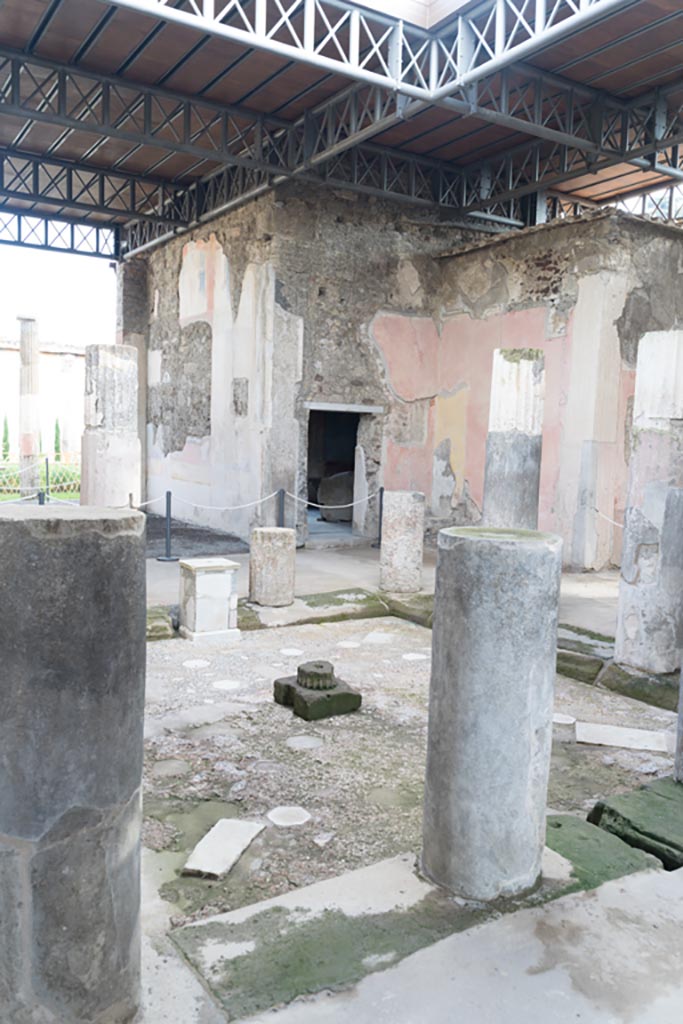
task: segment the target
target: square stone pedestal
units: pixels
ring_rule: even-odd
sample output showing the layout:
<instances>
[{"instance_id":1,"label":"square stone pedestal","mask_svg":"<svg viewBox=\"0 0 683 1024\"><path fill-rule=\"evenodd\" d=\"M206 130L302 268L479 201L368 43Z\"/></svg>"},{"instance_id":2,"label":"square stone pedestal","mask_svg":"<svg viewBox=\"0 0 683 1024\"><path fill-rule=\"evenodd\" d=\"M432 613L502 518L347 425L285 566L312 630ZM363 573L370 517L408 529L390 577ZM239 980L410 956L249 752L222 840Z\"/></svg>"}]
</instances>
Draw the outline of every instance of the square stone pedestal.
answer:
<instances>
[{"instance_id":1,"label":"square stone pedestal","mask_svg":"<svg viewBox=\"0 0 683 1024\"><path fill-rule=\"evenodd\" d=\"M206 557L180 560L180 635L187 640L210 639L225 641L239 641L240 633L237 627L237 607L236 574L240 564L221 557Z\"/></svg>"}]
</instances>

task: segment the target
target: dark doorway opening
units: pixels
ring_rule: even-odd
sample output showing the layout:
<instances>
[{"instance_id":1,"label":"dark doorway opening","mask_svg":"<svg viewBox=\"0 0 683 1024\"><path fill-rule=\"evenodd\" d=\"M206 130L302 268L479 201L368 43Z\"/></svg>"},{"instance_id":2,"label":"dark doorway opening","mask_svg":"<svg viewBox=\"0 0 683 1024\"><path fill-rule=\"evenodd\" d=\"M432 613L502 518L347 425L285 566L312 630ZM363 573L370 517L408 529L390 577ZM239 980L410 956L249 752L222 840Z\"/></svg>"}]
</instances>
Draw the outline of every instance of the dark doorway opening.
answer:
<instances>
[{"instance_id":1,"label":"dark doorway opening","mask_svg":"<svg viewBox=\"0 0 683 1024\"><path fill-rule=\"evenodd\" d=\"M309 502L324 505L343 505L353 502L355 454L360 413L317 410L311 410L309 415L307 484ZM332 509L328 511L309 508L309 525L317 521L351 524L353 509Z\"/></svg>"}]
</instances>

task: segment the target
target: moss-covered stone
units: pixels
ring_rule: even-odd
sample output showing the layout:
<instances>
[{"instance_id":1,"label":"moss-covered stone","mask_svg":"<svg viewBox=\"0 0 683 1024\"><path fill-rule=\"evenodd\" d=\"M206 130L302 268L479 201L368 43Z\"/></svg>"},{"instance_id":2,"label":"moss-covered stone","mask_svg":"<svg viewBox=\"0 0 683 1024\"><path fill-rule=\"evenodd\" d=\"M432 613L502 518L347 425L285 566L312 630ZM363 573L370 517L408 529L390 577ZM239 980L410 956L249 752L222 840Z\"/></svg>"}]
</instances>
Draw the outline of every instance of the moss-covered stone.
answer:
<instances>
[{"instance_id":1,"label":"moss-covered stone","mask_svg":"<svg viewBox=\"0 0 683 1024\"><path fill-rule=\"evenodd\" d=\"M176 635L171 614L168 608L158 606L154 606L147 609L147 615L146 636L148 641L171 639L175 637Z\"/></svg>"},{"instance_id":2,"label":"moss-covered stone","mask_svg":"<svg viewBox=\"0 0 683 1024\"><path fill-rule=\"evenodd\" d=\"M384 595L384 600L388 608L388 612L395 616L415 623L426 628L432 628L434 605L434 594L417 594L398 598Z\"/></svg>"},{"instance_id":3,"label":"moss-covered stone","mask_svg":"<svg viewBox=\"0 0 683 1024\"><path fill-rule=\"evenodd\" d=\"M297 997L322 991L348 989L374 970L380 970L449 935L471 926L487 916L486 910L459 907L438 895L429 895L413 907L379 914L350 917L337 910L328 910L312 918L282 907L270 907L240 924L223 925L210 922L174 932L173 938L189 961L201 971L203 967L202 947L209 942L214 952L226 940L233 949L247 943L249 951L234 958L217 961L206 979L232 1019L241 1019L290 1002Z\"/></svg>"},{"instance_id":4,"label":"moss-covered stone","mask_svg":"<svg viewBox=\"0 0 683 1024\"><path fill-rule=\"evenodd\" d=\"M615 835L631 846L651 854L658 858L669 871L683 867L683 784L677 783L670 777L658 780L633 792L606 798L598 802L588 816L590 822Z\"/></svg>"},{"instance_id":5,"label":"moss-covered stone","mask_svg":"<svg viewBox=\"0 0 683 1024\"><path fill-rule=\"evenodd\" d=\"M632 848L619 838L580 818L569 815L552 815L547 818L546 845L571 862L576 882L570 889L593 889L607 881L641 870L661 866L659 861L643 852Z\"/></svg>"},{"instance_id":6,"label":"moss-covered stone","mask_svg":"<svg viewBox=\"0 0 683 1024\"><path fill-rule=\"evenodd\" d=\"M274 680L274 699L276 703L292 708L294 714L306 721L315 721L353 712L360 708L362 701L361 693L338 679L334 688L324 689L312 689L300 685L295 677L286 677Z\"/></svg>"},{"instance_id":7,"label":"moss-covered stone","mask_svg":"<svg viewBox=\"0 0 683 1024\"><path fill-rule=\"evenodd\" d=\"M559 624L558 628L561 630L565 630L599 642L610 644L614 644L614 637L613 637L570 624Z\"/></svg>"},{"instance_id":8,"label":"moss-covered stone","mask_svg":"<svg viewBox=\"0 0 683 1024\"><path fill-rule=\"evenodd\" d=\"M680 683L679 673L661 676L642 674L628 671L614 663L608 665L600 677L600 686L628 697L671 711L676 711L678 706Z\"/></svg>"},{"instance_id":9,"label":"moss-covered stone","mask_svg":"<svg viewBox=\"0 0 683 1024\"><path fill-rule=\"evenodd\" d=\"M244 632L258 630L265 628L259 616L257 611L253 606L249 605L246 599L240 599L238 602L238 628Z\"/></svg>"},{"instance_id":10,"label":"moss-covered stone","mask_svg":"<svg viewBox=\"0 0 683 1024\"><path fill-rule=\"evenodd\" d=\"M601 659L569 651L559 650L557 656L557 672L563 676L587 683L594 683L605 664Z\"/></svg>"}]
</instances>

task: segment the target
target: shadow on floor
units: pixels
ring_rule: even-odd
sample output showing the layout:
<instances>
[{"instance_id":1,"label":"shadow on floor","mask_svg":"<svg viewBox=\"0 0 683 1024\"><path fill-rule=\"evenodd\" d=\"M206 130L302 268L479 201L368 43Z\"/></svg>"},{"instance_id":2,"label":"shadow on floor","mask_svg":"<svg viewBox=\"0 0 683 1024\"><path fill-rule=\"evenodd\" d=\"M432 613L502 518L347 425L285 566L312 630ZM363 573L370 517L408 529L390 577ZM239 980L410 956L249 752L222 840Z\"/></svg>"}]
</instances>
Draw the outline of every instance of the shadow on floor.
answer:
<instances>
[{"instance_id":1,"label":"shadow on floor","mask_svg":"<svg viewBox=\"0 0 683 1024\"><path fill-rule=\"evenodd\" d=\"M183 558L244 553L248 551L248 545L234 535L209 528L189 524L173 519L171 526L171 548L172 554ZM165 553L165 517L153 514L147 514L147 558L155 558Z\"/></svg>"}]
</instances>

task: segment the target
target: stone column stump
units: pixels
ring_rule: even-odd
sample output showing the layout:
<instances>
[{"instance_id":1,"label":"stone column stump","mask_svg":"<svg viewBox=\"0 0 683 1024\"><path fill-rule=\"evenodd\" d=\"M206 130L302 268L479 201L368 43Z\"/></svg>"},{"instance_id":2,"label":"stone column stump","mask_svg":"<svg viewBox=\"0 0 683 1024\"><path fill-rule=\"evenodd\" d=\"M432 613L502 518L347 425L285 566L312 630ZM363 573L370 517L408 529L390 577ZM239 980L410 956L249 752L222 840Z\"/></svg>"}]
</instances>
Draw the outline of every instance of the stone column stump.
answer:
<instances>
[{"instance_id":1,"label":"stone column stump","mask_svg":"<svg viewBox=\"0 0 683 1024\"><path fill-rule=\"evenodd\" d=\"M132 493L134 505L141 501L141 446L138 434L138 399L137 352L134 347L122 345L93 345L86 347L85 426L82 440L81 504L105 507L119 507L127 504Z\"/></svg>"},{"instance_id":2,"label":"stone column stump","mask_svg":"<svg viewBox=\"0 0 683 1024\"><path fill-rule=\"evenodd\" d=\"M385 490L383 504L382 534L380 554L380 589L389 593L416 593L421 591L424 537L425 496L421 492Z\"/></svg>"},{"instance_id":3,"label":"stone column stump","mask_svg":"<svg viewBox=\"0 0 683 1024\"><path fill-rule=\"evenodd\" d=\"M260 527L254 529L251 535L249 569L249 596L251 601L265 607L284 607L292 604L294 600L296 545L296 533L294 529L275 527Z\"/></svg>"},{"instance_id":4,"label":"stone column stump","mask_svg":"<svg viewBox=\"0 0 683 1024\"><path fill-rule=\"evenodd\" d=\"M617 663L654 674L672 673L680 668L683 654L683 331L648 333L641 338L638 350L627 505L625 516L615 651Z\"/></svg>"},{"instance_id":5,"label":"stone column stump","mask_svg":"<svg viewBox=\"0 0 683 1024\"><path fill-rule=\"evenodd\" d=\"M486 901L531 889L539 879L545 836L546 799L550 760L562 540L549 534L488 528L450 528L439 532L433 636L422 862L424 873L437 884L464 898Z\"/></svg>"},{"instance_id":6,"label":"stone column stump","mask_svg":"<svg viewBox=\"0 0 683 1024\"><path fill-rule=\"evenodd\" d=\"M539 501L545 383L544 356L539 349L499 349L494 352L488 433L487 437L483 507L483 524L494 527L533 530L537 530Z\"/></svg>"},{"instance_id":7,"label":"stone column stump","mask_svg":"<svg viewBox=\"0 0 683 1024\"><path fill-rule=\"evenodd\" d=\"M3 666L0 698L0 1019L8 1024L129 1024L137 1014L140 992L140 847L145 661L145 568L144 515L135 511L108 511L67 506L0 506L0 662Z\"/></svg>"},{"instance_id":8,"label":"stone column stump","mask_svg":"<svg viewBox=\"0 0 683 1024\"><path fill-rule=\"evenodd\" d=\"M205 557L180 560L180 635L188 640L209 639L228 641L238 641L241 635L237 627L237 604L236 575L240 564L221 557Z\"/></svg>"},{"instance_id":9,"label":"stone column stump","mask_svg":"<svg viewBox=\"0 0 683 1024\"><path fill-rule=\"evenodd\" d=\"M19 405L20 494L24 498L36 494L40 489L40 397L39 376L40 350L37 326L35 319L20 317L20 382Z\"/></svg>"}]
</instances>

